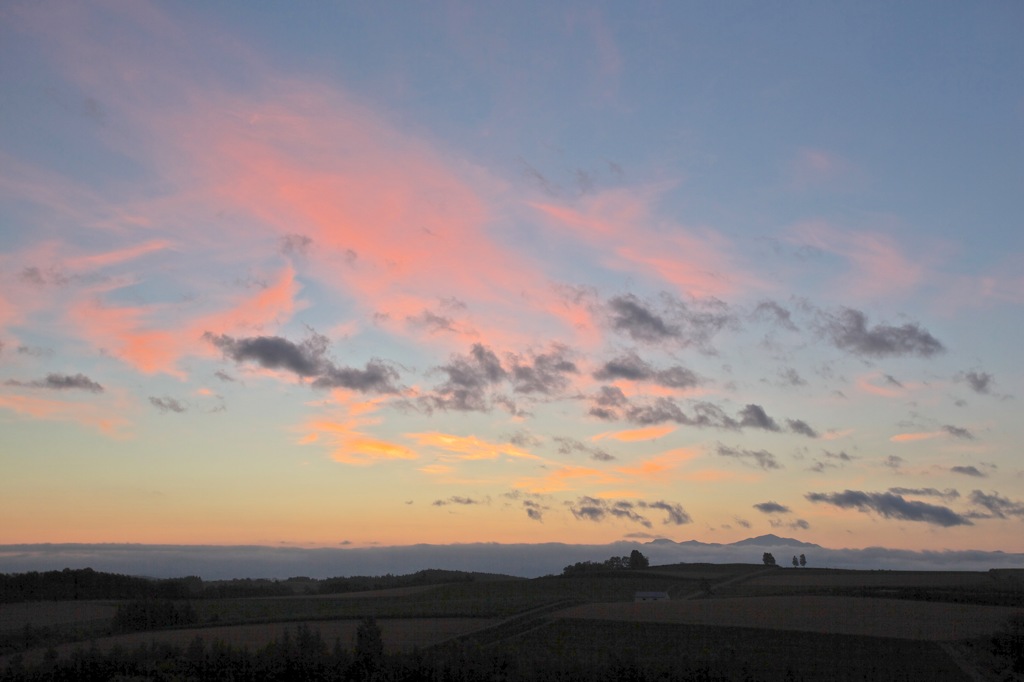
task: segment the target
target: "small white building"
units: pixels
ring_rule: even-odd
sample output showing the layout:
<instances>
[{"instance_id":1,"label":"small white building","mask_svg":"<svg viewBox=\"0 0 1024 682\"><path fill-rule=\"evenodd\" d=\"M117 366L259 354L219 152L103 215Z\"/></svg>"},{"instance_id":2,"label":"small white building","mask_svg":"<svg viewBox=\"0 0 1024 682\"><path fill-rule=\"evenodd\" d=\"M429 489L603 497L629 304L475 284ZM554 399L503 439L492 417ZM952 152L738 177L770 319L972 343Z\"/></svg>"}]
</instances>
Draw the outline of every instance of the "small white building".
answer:
<instances>
[{"instance_id":1,"label":"small white building","mask_svg":"<svg viewBox=\"0 0 1024 682\"><path fill-rule=\"evenodd\" d=\"M670 600L667 592L659 591L637 591L635 594L634 601L637 602L662 601Z\"/></svg>"}]
</instances>

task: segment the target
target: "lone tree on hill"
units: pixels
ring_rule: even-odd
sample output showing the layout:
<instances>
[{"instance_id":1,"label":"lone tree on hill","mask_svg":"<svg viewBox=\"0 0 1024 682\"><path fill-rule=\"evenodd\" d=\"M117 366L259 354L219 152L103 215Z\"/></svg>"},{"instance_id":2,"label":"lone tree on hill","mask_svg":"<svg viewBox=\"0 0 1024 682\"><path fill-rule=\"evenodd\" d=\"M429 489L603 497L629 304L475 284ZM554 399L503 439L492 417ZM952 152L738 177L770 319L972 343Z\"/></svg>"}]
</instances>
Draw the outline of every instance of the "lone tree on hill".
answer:
<instances>
[{"instance_id":1,"label":"lone tree on hill","mask_svg":"<svg viewBox=\"0 0 1024 682\"><path fill-rule=\"evenodd\" d=\"M629 568L634 569L641 568L645 568L649 566L649 559L638 550L634 548L629 557Z\"/></svg>"},{"instance_id":2,"label":"lone tree on hill","mask_svg":"<svg viewBox=\"0 0 1024 682\"><path fill-rule=\"evenodd\" d=\"M769 566L777 566L776 561L773 555L768 552L764 552L762 559L764 565Z\"/></svg>"}]
</instances>

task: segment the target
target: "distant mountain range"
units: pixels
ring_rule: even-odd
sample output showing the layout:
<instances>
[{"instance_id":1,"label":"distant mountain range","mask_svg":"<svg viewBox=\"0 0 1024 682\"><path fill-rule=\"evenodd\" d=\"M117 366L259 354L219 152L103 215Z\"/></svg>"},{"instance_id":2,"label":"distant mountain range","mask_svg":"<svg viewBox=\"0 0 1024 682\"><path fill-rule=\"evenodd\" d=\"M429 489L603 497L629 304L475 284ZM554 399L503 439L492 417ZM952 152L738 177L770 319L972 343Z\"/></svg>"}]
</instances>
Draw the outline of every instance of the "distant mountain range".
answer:
<instances>
[{"instance_id":1,"label":"distant mountain range","mask_svg":"<svg viewBox=\"0 0 1024 682\"><path fill-rule=\"evenodd\" d=\"M668 544L680 546L728 547L788 547L822 549L820 545L801 541L791 538L786 538L770 534L766 534L726 544L714 543L705 543L693 540L678 542L667 539L656 539L646 544Z\"/></svg>"},{"instance_id":2,"label":"distant mountain range","mask_svg":"<svg viewBox=\"0 0 1024 682\"><path fill-rule=\"evenodd\" d=\"M832 549L799 540L768 534L725 544L663 539L622 541L603 545L482 543L380 547L298 548L294 547L109 544L64 544L0 545L0 573L14 573L90 567L98 571L165 578L197 575L206 580L241 578L286 578L300 575L318 578L363 575L408 574L425 569L438 569L508 574L525 577L560 574L565 566L584 561L603 561L612 556L623 556L638 548L654 565L681 563L761 563L764 552L771 552L781 566L788 566L790 555L804 554L810 567L900 570L946 570L983 571L993 568L1024 568L1024 554L967 550L916 551L876 547L857 549Z\"/></svg>"}]
</instances>

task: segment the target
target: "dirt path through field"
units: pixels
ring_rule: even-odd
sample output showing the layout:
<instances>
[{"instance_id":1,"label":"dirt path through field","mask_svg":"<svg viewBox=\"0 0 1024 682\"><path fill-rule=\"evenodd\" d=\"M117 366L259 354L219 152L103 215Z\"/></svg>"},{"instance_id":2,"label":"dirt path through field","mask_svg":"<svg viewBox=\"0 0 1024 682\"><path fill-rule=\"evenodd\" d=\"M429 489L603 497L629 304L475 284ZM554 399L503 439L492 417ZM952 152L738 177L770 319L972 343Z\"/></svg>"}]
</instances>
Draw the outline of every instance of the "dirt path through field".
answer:
<instances>
[{"instance_id":1,"label":"dirt path through field","mask_svg":"<svg viewBox=\"0 0 1024 682\"><path fill-rule=\"evenodd\" d=\"M906 600L799 595L795 596L732 598L634 603L585 604L556 612L551 617L696 624L790 630L936 641L947 641L985 636L994 632L1019 610L1014 608L910 601Z\"/></svg>"}]
</instances>

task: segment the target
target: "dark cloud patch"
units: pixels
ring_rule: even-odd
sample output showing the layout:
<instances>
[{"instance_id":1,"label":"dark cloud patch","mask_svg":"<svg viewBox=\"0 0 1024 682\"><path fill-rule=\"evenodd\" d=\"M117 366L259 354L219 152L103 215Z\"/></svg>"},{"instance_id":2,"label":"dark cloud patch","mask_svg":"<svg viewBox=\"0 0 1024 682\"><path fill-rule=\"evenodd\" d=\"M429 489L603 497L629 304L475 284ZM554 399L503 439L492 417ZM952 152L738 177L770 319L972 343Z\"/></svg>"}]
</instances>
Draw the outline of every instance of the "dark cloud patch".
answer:
<instances>
[{"instance_id":1,"label":"dark cloud patch","mask_svg":"<svg viewBox=\"0 0 1024 682\"><path fill-rule=\"evenodd\" d=\"M653 524L647 517L640 513L636 509L654 509L666 512L666 517L662 524L669 525L682 525L693 522L681 505L660 500L655 502L599 499L587 496L582 496L575 501L566 503L574 517L580 520L586 520L600 522L610 518L624 520L641 525L646 528L652 528Z\"/></svg>"},{"instance_id":2,"label":"dark cloud patch","mask_svg":"<svg viewBox=\"0 0 1024 682\"><path fill-rule=\"evenodd\" d=\"M235 339L226 335L215 335L207 331L202 337L220 349L226 357L238 363L251 361L265 368L290 371L302 378L315 378L311 385L317 388L345 388L361 392L395 393L399 390L395 383L399 377L396 370L377 359L369 361L363 369L336 366L326 356L329 341L325 336L314 333L306 340L296 343L282 337L264 336Z\"/></svg>"},{"instance_id":3,"label":"dark cloud patch","mask_svg":"<svg viewBox=\"0 0 1024 682\"><path fill-rule=\"evenodd\" d=\"M805 421L797 419L798 420L786 419L787 425L790 431L810 438L816 438L819 436L818 432L808 425Z\"/></svg>"},{"instance_id":4,"label":"dark cloud patch","mask_svg":"<svg viewBox=\"0 0 1024 682\"><path fill-rule=\"evenodd\" d=\"M598 419L605 421L613 421L618 419L619 417L618 413L610 409L598 406L593 406L588 410L588 414Z\"/></svg>"},{"instance_id":5,"label":"dark cloud patch","mask_svg":"<svg viewBox=\"0 0 1024 682\"><path fill-rule=\"evenodd\" d=\"M895 471L899 471L905 461L905 459L897 455L890 455L884 460L883 465Z\"/></svg>"},{"instance_id":6,"label":"dark cloud patch","mask_svg":"<svg viewBox=\"0 0 1024 682\"><path fill-rule=\"evenodd\" d=\"M215 377L224 382L236 382L235 378L225 372L219 370L214 373Z\"/></svg>"},{"instance_id":7,"label":"dark cloud patch","mask_svg":"<svg viewBox=\"0 0 1024 682\"><path fill-rule=\"evenodd\" d=\"M44 357L52 357L54 353L53 349L36 346L19 345L16 349L16 352L20 355L24 355L37 358Z\"/></svg>"},{"instance_id":8,"label":"dark cloud patch","mask_svg":"<svg viewBox=\"0 0 1024 682\"><path fill-rule=\"evenodd\" d=\"M769 321L789 331L798 331L797 326L793 323L790 311L774 301L768 300L764 300L757 305L752 314L753 319Z\"/></svg>"},{"instance_id":9,"label":"dark cloud patch","mask_svg":"<svg viewBox=\"0 0 1024 682\"><path fill-rule=\"evenodd\" d=\"M306 256L313 241L310 237L300 234L289 234L281 238L280 245L280 252L286 255L295 255Z\"/></svg>"},{"instance_id":10,"label":"dark cloud patch","mask_svg":"<svg viewBox=\"0 0 1024 682\"><path fill-rule=\"evenodd\" d=\"M628 399L625 395L622 390L614 386L602 386L599 391L594 400L597 405L608 407L620 407L628 404Z\"/></svg>"},{"instance_id":11,"label":"dark cloud patch","mask_svg":"<svg viewBox=\"0 0 1024 682\"><path fill-rule=\"evenodd\" d=\"M81 373L70 375L55 373L48 373L45 378L28 382L9 380L5 382L7 385L54 390L82 390L94 393L100 393L104 391L103 386Z\"/></svg>"},{"instance_id":12,"label":"dark cloud patch","mask_svg":"<svg viewBox=\"0 0 1024 682\"><path fill-rule=\"evenodd\" d=\"M701 381L695 373L679 365L656 371L654 378L656 384L669 388L675 388L679 389L695 387L700 385Z\"/></svg>"},{"instance_id":13,"label":"dark cloud patch","mask_svg":"<svg viewBox=\"0 0 1024 682\"><path fill-rule=\"evenodd\" d=\"M733 517L736 524L743 528L750 529L752 524L748 521L739 517Z\"/></svg>"},{"instance_id":14,"label":"dark cloud patch","mask_svg":"<svg viewBox=\"0 0 1024 682\"><path fill-rule=\"evenodd\" d=\"M436 500L431 504L434 506L461 505L465 506L483 504L484 502L467 497L457 496L453 496L445 500L440 499Z\"/></svg>"},{"instance_id":15,"label":"dark cloud patch","mask_svg":"<svg viewBox=\"0 0 1024 682\"><path fill-rule=\"evenodd\" d=\"M629 401L620 388L613 386L602 386L596 394L590 397L592 404L589 414L603 420L609 421L617 419L619 415L615 408L625 407L629 405Z\"/></svg>"},{"instance_id":16,"label":"dark cloud patch","mask_svg":"<svg viewBox=\"0 0 1024 682\"><path fill-rule=\"evenodd\" d=\"M569 383L569 375L578 374L577 367L570 357L569 347L559 344L554 344L549 352L532 356L528 361L514 356L510 372L514 392L526 394L537 393L545 395L551 395L565 390Z\"/></svg>"},{"instance_id":17,"label":"dark cloud patch","mask_svg":"<svg viewBox=\"0 0 1024 682\"><path fill-rule=\"evenodd\" d=\"M803 519L797 519L789 524L789 527L794 530L809 530L810 526L809 522Z\"/></svg>"},{"instance_id":18,"label":"dark cloud patch","mask_svg":"<svg viewBox=\"0 0 1024 682\"><path fill-rule=\"evenodd\" d=\"M543 513L550 508L531 500L523 500L522 505L529 519L541 522L543 521Z\"/></svg>"},{"instance_id":19,"label":"dark cloud patch","mask_svg":"<svg viewBox=\"0 0 1024 682\"><path fill-rule=\"evenodd\" d=\"M460 411L486 411L489 406L487 396L489 388L507 379L508 375L497 356L491 349L478 343L473 345L469 353L461 356L453 356L447 365L439 366L437 370L447 375L447 380L436 388L433 395L427 397L429 406Z\"/></svg>"},{"instance_id":20,"label":"dark cloud patch","mask_svg":"<svg viewBox=\"0 0 1024 682\"><path fill-rule=\"evenodd\" d=\"M639 505L643 508L657 509L666 512L666 517L662 524L669 525L683 525L691 523L692 519L680 504L663 501L649 502L651 503L640 501Z\"/></svg>"},{"instance_id":21,"label":"dark cloud patch","mask_svg":"<svg viewBox=\"0 0 1024 682\"><path fill-rule=\"evenodd\" d=\"M808 385L808 383L799 373L796 369L791 367L780 370L778 374L780 383L785 386L794 386L792 387Z\"/></svg>"},{"instance_id":22,"label":"dark cloud patch","mask_svg":"<svg viewBox=\"0 0 1024 682\"><path fill-rule=\"evenodd\" d=\"M252 361L267 369L281 369L289 371L301 377L313 377L323 373L329 364L325 357L327 342L326 337L314 334L311 338L297 344L281 337L273 336L262 336L236 339L226 335L215 335L210 332L205 332L203 338L221 350L225 356L238 363Z\"/></svg>"},{"instance_id":23,"label":"dark cloud patch","mask_svg":"<svg viewBox=\"0 0 1024 682\"><path fill-rule=\"evenodd\" d=\"M904 385L890 374L884 374L883 378L886 384L900 388L904 388Z\"/></svg>"},{"instance_id":24,"label":"dark cloud patch","mask_svg":"<svg viewBox=\"0 0 1024 682\"><path fill-rule=\"evenodd\" d=\"M923 488L892 487L888 489L888 492L897 495L906 495L930 497L937 497L946 500L952 500L960 497L960 493L955 489L950 488L945 490L939 490L931 487Z\"/></svg>"},{"instance_id":25,"label":"dark cloud patch","mask_svg":"<svg viewBox=\"0 0 1024 682\"><path fill-rule=\"evenodd\" d=\"M650 344L670 343L686 346L694 346L708 351L711 338L720 330L737 322L725 303L712 299L704 299L688 304L674 296L664 293L660 297L660 306L643 301L632 293L610 298L606 305L607 317L611 328L627 335L635 341Z\"/></svg>"},{"instance_id":26,"label":"dark cloud patch","mask_svg":"<svg viewBox=\"0 0 1024 682\"><path fill-rule=\"evenodd\" d=\"M965 428L959 427L952 425L944 425L943 430L950 435L959 439L972 440L976 439L972 432Z\"/></svg>"},{"instance_id":27,"label":"dark cloud patch","mask_svg":"<svg viewBox=\"0 0 1024 682\"><path fill-rule=\"evenodd\" d=\"M642 425L650 425L668 422L674 422L682 424L688 424L692 421L674 401L666 397L661 397L652 402L645 405L630 405L626 411L626 418L631 422Z\"/></svg>"},{"instance_id":28,"label":"dark cloud patch","mask_svg":"<svg viewBox=\"0 0 1024 682\"><path fill-rule=\"evenodd\" d=\"M183 413L187 411L188 407L186 403L167 396L161 397L150 396L148 400L156 409L162 413L172 412L177 413Z\"/></svg>"},{"instance_id":29,"label":"dark cloud patch","mask_svg":"<svg viewBox=\"0 0 1024 682\"><path fill-rule=\"evenodd\" d=\"M666 322L664 318L653 311L634 295L628 294L612 298L608 302L612 328L625 333L635 340L641 342L656 343L671 339L678 339L683 331L677 326Z\"/></svg>"},{"instance_id":30,"label":"dark cloud patch","mask_svg":"<svg viewBox=\"0 0 1024 682\"><path fill-rule=\"evenodd\" d=\"M28 266L23 269L19 275L19 278L22 282L38 286L43 286L47 283L47 279L42 272L37 266Z\"/></svg>"},{"instance_id":31,"label":"dark cloud patch","mask_svg":"<svg viewBox=\"0 0 1024 682\"><path fill-rule=\"evenodd\" d=\"M669 388L688 388L698 386L701 382L695 373L683 367L677 365L666 369L657 370L633 352L606 362L598 371L593 373L594 378L605 381L619 379L624 379L632 381L650 381Z\"/></svg>"},{"instance_id":32,"label":"dark cloud patch","mask_svg":"<svg viewBox=\"0 0 1024 682\"><path fill-rule=\"evenodd\" d=\"M601 522L607 515L607 505L605 501L587 496L579 497L574 503L567 503L573 516L579 520L587 520L595 522Z\"/></svg>"},{"instance_id":33,"label":"dark cloud patch","mask_svg":"<svg viewBox=\"0 0 1024 682\"><path fill-rule=\"evenodd\" d=\"M873 512L885 518L919 522L946 527L965 525L973 525L971 520L946 507L913 500L906 500L903 496L888 492L882 493L857 491L848 489L842 492L828 493L809 493L804 496L811 502L830 504L840 508L853 509L863 512Z\"/></svg>"},{"instance_id":34,"label":"dark cloud patch","mask_svg":"<svg viewBox=\"0 0 1024 682\"><path fill-rule=\"evenodd\" d=\"M755 504L752 506L763 513L769 514L784 513L789 513L792 511L787 506L772 501Z\"/></svg>"},{"instance_id":35,"label":"dark cloud patch","mask_svg":"<svg viewBox=\"0 0 1024 682\"><path fill-rule=\"evenodd\" d=\"M989 394L994 384L994 377L990 373L975 371L971 371L963 372L957 375L957 380L965 382L974 392L985 395Z\"/></svg>"},{"instance_id":36,"label":"dark cloud patch","mask_svg":"<svg viewBox=\"0 0 1024 682\"><path fill-rule=\"evenodd\" d=\"M593 377L599 380L605 381L619 379L638 381L650 379L654 374L654 370L650 365L633 352L608 361L600 369L593 373Z\"/></svg>"},{"instance_id":37,"label":"dark cloud patch","mask_svg":"<svg viewBox=\"0 0 1024 682\"><path fill-rule=\"evenodd\" d=\"M1011 516L1024 518L1024 503L1011 500L996 493L987 494L980 490L973 490L969 497L971 502L988 510L987 514L977 516L977 518L996 518L1005 519Z\"/></svg>"},{"instance_id":38,"label":"dark cloud patch","mask_svg":"<svg viewBox=\"0 0 1024 682\"><path fill-rule=\"evenodd\" d=\"M770 470L782 468L773 454L765 450L752 450L730 447L720 444L716 448L717 455L737 459L745 463L753 465L765 470Z\"/></svg>"},{"instance_id":39,"label":"dark cloud patch","mask_svg":"<svg viewBox=\"0 0 1024 682\"><path fill-rule=\"evenodd\" d=\"M531 448L540 446L543 441L538 437L524 429L521 429L505 437L507 441L511 444L521 448Z\"/></svg>"},{"instance_id":40,"label":"dark cloud patch","mask_svg":"<svg viewBox=\"0 0 1024 682\"><path fill-rule=\"evenodd\" d=\"M363 369L351 368L341 368L330 365L326 366L321 374L313 382L313 386L319 388L345 388L361 392L395 393L399 391L396 382L399 377L397 370L375 359L368 362Z\"/></svg>"},{"instance_id":41,"label":"dark cloud patch","mask_svg":"<svg viewBox=\"0 0 1024 682\"><path fill-rule=\"evenodd\" d=\"M619 501L610 501L608 508L608 513L614 517L632 522L637 523L647 528L651 528L652 524L646 517L635 511L636 505L630 501L621 500Z\"/></svg>"},{"instance_id":42,"label":"dark cloud patch","mask_svg":"<svg viewBox=\"0 0 1024 682\"><path fill-rule=\"evenodd\" d=\"M824 334L836 347L856 355L875 358L909 356L929 357L945 351L943 344L930 333L915 323L909 323L899 326L879 324L869 328L866 316L863 312L849 308L843 308L836 314L820 313L820 325Z\"/></svg>"},{"instance_id":43,"label":"dark cloud patch","mask_svg":"<svg viewBox=\"0 0 1024 682\"><path fill-rule=\"evenodd\" d=\"M641 405L629 405L625 412L626 419L631 422L642 425L650 425L668 422L674 422L683 425L701 427L711 427L734 431L740 429L740 422L727 415L720 407L711 403L701 401L693 404L692 409L692 416L685 413L681 407L673 400L667 397L660 397L651 402Z\"/></svg>"},{"instance_id":44,"label":"dark cloud patch","mask_svg":"<svg viewBox=\"0 0 1024 682\"><path fill-rule=\"evenodd\" d=\"M406 317L406 322L412 326L433 333L444 331L455 332L454 322L451 318L437 314L429 310L424 309L419 315Z\"/></svg>"},{"instance_id":45,"label":"dark cloud patch","mask_svg":"<svg viewBox=\"0 0 1024 682\"><path fill-rule=\"evenodd\" d=\"M775 420L768 416L764 409L760 406L755 404L747 404L739 414L741 426L766 430L776 432L781 430Z\"/></svg>"},{"instance_id":46,"label":"dark cloud patch","mask_svg":"<svg viewBox=\"0 0 1024 682\"><path fill-rule=\"evenodd\" d=\"M986 474L973 465L962 466L962 465L950 467L950 472L973 477L986 477Z\"/></svg>"},{"instance_id":47,"label":"dark cloud patch","mask_svg":"<svg viewBox=\"0 0 1024 682\"><path fill-rule=\"evenodd\" d=\"M558 453L565 455L583 453L596 461L611 461L617 458L601 448L587 444L573 438L556 436L554 439L558 444Z\"/></svg>"},{"instance_id":48,"label":"dark cloud patch","mask_svg":"<svg viewBox=\"0 0 1024 682\"><path fill-rule=\"evenodd\" d=\"M688 424L700 427L709 427L720 428L726 430L739 430L741 425L737 420L729 416L718 406L708 402L701 401L694 404L693 409L694 416Z\"/></svg>"},{"instance_id":49,"label":"dark cloud patch","mask_svg":"<svg viewBox=\"0 0 1024 682\"><path fill-rule=\"evenodd\" d=\"M830 468L839 468L845 463L855 459L844 451L834 452L826 450L821 450L827 461L816 460L814 464L808 470L820 473Z\"/></svg>"}]
</instances>

